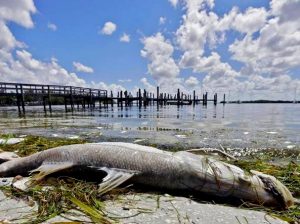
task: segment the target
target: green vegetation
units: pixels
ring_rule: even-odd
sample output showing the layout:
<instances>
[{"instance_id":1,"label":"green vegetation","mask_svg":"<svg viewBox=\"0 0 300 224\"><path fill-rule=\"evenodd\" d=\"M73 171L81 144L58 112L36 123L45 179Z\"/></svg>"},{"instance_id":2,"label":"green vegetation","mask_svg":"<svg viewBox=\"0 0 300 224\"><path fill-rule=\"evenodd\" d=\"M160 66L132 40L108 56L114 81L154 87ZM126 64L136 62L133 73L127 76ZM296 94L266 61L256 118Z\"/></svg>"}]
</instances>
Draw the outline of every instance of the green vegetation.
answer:
<instances>
[{"instance_id":1,"label":"green vegetation","mask_svg":"<svg viewBox=\"0 0 300 224\"><path fill-rule=\"evenodd\" d=\"M11 145L3 144L2 146L0 143L0 150L4 151L8 151L15 152L20 156L25 156L41 151L51 148L65 145L86 143L85 142L87 141L80 139L73 139L53 138L48 138L37 136L27 136L24 141L21 142L17 144ZM5 138L14 137L14 135L0 135L0 138Z\"/></svg>"},{"instance_id":2,"label":"green vegetation","mask_svg":"<svg viewBox=\"0 0 300 224\"><path fill-rule=\"evenodd\" d=\"M37 202L38 206L38 215L32 218L31 223L38 223L63 213L71 209L77 209L89 216L94 222L101 223L113 223L118 221L118 218L112 217L105 213L105 205L104 201L109 197L117 198L120 193L125 193L125 190L114 190L107 195L99 196L97 184L73 179L74 178L48 178L47 182L42 183L32 188L27 192L22 192L10 187L4 187L3 190L9 196L32 200ZM296 198L300 198L300 165L294 162L290 162L286 165L275 165L270 162L274 157L275 154L270 151L266 153L258 158L253 158L250 160L245 159L231 162L245 170L256 170L268 174L273 175L287 186ZM20 156L24 156L50 148L65 145L83 143L87 141L80 139L49 138L34 136L27 136L23 142L13 145L0 145L0 150L17 152ZM300 219L300 206L296 205L286 211L278 211L263 207L255 207L245 203L240 207L246 207L250 209L265 211L271 215L282 219L291 223L297 223ZM173 148L167 148L171 151L178 151L181 145L174 145ZM0 138L5 138L16 137L12 135L0 135ZM52 188L42 188L45 184L50 185ZM290 160L298 155L288 155ZM280 155L276 151L276 156Z\"/></svg>"},{"instance_id":3,"label":"green vegetation","mask_svg":"<svg viewBox=\"0 0 300 224\"><path fill-rule=\"evenodd\" d=\"M255 160L239 160L234 162L233 164L238 166L245 170L249 171L251 170L255 170L271 175L275 177L288 187L288 188L292 193L295 198L300 198L300 165L294 162L290 162L288 165L282 166L271 164L268 162L261 160L257 159ZM278 211L274 210L264 207L253 207L253 205L250 206L244 203L242 206L257 210L261 210L266 212L273 216L281 219L286 221L290 223L298 223L300 219L300 205L296 205L292 207L286 211Z\"/></svg>"}]
</instances>

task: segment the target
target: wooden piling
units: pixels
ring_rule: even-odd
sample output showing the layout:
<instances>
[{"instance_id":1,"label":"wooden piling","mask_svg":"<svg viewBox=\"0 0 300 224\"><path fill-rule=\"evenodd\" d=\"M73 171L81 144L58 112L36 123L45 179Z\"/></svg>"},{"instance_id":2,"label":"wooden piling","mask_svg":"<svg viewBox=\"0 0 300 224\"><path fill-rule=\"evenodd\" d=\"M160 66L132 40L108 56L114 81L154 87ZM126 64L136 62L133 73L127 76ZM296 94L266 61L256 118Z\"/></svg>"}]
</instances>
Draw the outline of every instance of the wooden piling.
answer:
<instances>
[{"instance_id":1,"label":"wooden piling","mask_svg":"<svg viewBox=\"0 0 300 224\"><path fill-rule=\"evenodd\" d=\"M20 99L19 94L18 85L15 85L16 91L16 97L18 109L19 114L21 114L21 110Z\"/></svg>"},{"instance_id":2,"label":"wooden piling","mask_svg":"<svg viewBox=\"0 0 300 224\"><path fill-rule=\"evenodd\" d=\"M159 94L160 96L159 86L157 86L157 96L156 94L157 100L157 105L159 105Z\"/></svg>"},{"instance_id":3,"label":"wooden piling","mask_svg":"<svg viewBox=\"0 0 300 224\"><path fill-rule=\"evenodd\" d=\"M113 92L112 90L110 95L111 99L111 106L112 108L114 103L113 98Z\"/></svg>"},{"instance_id":4,"label":"wooden piling","mask_svg":"<svg viewBox=\"0 0 300 224\"><path fill-rule=\"evenodd\" d=\"M122 109L123 106L123 91L120 91L120 105Z\"/></svg>"},{"instance_id":5,"label":"wooden piling","mask_svg":"<svg viewBox=\"0 0 300 224\"><path fill-rule=\"evenodd\" d=\"M180 103L180 89L178 87L177 92L177 104L179 107Z\"/></svg>"},{"instance_id":6,"label":"wooden piling","mask_svg":"<svg viewBox=\"0 0 300 224\"><path fill-rule=\"evenodd\" d=\"M44 111L46 114L46 99L44 93L45 95L44 86L42 86L42 98Z\"/></svg>"},{"instance_id":7,"label":"wooden piling","mask_svg":"<svg viewBox=\"0 0 300 224\"><path fill-rule=\"evenodd\" d=\"M47 86L48 92L48 100L49 112L52 113L52 106L51 95L50 86L49 85Z\"/></svg>"},{"instance_id":8,"label":"wooden piling","mask_svg":"<svg viewBox=\"0 0 300 224\"><path fill-rule=\"evenodd\" d=\"M73 91L72 86L68 87L70 88L70 101L71 109L73 112L74 108L74 104L73 95Z\"/></svg>"}]
</instances>

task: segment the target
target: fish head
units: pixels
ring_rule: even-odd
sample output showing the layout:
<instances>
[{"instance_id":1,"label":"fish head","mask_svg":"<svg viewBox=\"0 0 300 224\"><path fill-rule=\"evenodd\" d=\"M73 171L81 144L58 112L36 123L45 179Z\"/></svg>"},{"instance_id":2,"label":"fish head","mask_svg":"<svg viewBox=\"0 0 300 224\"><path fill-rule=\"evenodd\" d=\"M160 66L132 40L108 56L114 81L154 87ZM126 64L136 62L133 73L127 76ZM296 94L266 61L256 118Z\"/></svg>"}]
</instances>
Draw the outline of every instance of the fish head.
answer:
<instances>
[{"instance_id":1,"label":"fish head","mask_svg":"<svg viewBox=\"0 0 300 224\"><path fill-rule=\"evenodd\" d=\"M251 173L255 176L252 177L256 177L263 183L264 187L262 188L266 191L264 193L267 199L265 203L273 206L280 207L283 209L287 209L292 206L294 205L295 200L291 193L286 186L273 176L262 173L258 171L252 170L251 169Z\"/></svg>"}]
</instances>

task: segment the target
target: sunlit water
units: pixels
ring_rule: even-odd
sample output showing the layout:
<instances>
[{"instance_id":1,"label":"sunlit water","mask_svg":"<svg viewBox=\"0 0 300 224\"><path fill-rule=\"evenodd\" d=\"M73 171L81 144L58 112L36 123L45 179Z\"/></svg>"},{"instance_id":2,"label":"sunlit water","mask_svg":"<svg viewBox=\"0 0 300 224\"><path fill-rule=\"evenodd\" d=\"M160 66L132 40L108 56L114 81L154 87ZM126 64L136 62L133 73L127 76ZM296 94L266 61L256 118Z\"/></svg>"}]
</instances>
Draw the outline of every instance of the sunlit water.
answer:
<instances>
[{"instance_id":1,"label":"sunlit water","mask_svg":"<svg viewBox=\"0 0 300 224\"><path fill-rule=\"evenodd\" d=\"M0 107L0 133L28 134L57 137L78 138L85 138L92 141L114 140L118 141L141 142L170 145L183 145L189 147L218 147L221 143L224 147L239 148L275 148L300 149L300 104L228 104L215 106L210 104L205 107L201 105L191 106L163 106L159 107L151 106L139 108L135 106L122 108L115 106L114 108L79 111L65 113L64 107L57 106L52 113L45 115L42 107L26 107L26 117L19 117L17 107Z\"/></svg>"}]
</instances>

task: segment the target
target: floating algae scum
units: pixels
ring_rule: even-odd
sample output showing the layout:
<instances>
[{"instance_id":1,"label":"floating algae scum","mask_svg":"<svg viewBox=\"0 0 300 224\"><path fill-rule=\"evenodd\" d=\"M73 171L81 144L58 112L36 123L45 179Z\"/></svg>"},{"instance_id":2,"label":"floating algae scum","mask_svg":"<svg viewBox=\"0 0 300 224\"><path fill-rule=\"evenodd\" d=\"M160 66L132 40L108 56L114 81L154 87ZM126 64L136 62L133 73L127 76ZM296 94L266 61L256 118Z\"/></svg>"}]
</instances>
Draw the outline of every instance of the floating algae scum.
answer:
<instances>
[{"instance_id":1,"label":"floating algae scum","mask_svg":"<svg viewBox=\"0 0 300 224\"><path fill-rule=\"evenodd\" d=\"M105 197L117 197L123 191L113 190L108 194L103 196L99 196L98 188L96 184L75 180L71 178L52 178L46 182L52 188L43 188L44 181L30 188L25 192L9 187L3 187L6 193L15 197L20 197L29 201L37 201L39 207L38 214L32 222L37 223L43 221L72 209L78 208L87 215L95 222L113 222L123 217L113 216L105 212ZM300 188L299 165L292 162L285 166L274 165L267 162L271 156L266 155L264 160L245 160L231 161L236 165L238 165L246 170L254 169L276 177L289 188L294 195L294 197L298 197ZM83 143L84 141L78 139L74 140L54 139L49 139L38 137L28 136L24 141L14 145L1 145L0 148L4 151L16 151L21 155L26 155L49 148L57 146L78 143ZM300 208L296 205L286 211L278 211L263 207L253 207L252 204L251 209L261 209L275 216L279 217L292 223L298 221L300 214ZM245 202L242 206L250 206L250 204ZM139 211L142 213L148 211Z\"/></svg>"}]
</instances>

